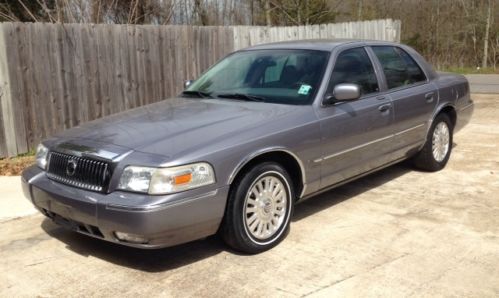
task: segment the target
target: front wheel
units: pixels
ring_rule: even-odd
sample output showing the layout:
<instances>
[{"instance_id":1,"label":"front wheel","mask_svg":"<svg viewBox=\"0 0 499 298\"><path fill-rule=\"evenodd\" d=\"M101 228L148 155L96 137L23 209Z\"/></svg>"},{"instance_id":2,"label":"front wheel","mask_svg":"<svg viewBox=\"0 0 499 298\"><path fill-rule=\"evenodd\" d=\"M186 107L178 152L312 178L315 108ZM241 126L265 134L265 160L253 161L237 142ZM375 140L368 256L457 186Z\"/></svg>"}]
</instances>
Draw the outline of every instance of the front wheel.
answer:
<instances>
[{"instance_id":1,"label":"front wheel","mask_svg":"<svg viewBox=\"0 0 499 298\"><path fill-rule=\"evenodd\" d=\"M235 249L247 253L258 253L270 249L282 241L289 229L291 215L293 210L294 192L290 177L284 168L277 163L267 162L256 165L235 181L229 196L227 209L221 231L225 242Z\"/></svg>"},{"instance_id":2,"label":"front wheel","mask_svg":"<svg viewBox=\"0 0 499 298\"><path fill-rule=\"evenodd\" d=\"M414 163L417 168L428 171L438 171L445 167L450 157L452 149L453 139L453 127L449 117L445 114L440 114L435 118L429 131L426 142L421 150L414 158Z\"/></svg>"}]
</instances>

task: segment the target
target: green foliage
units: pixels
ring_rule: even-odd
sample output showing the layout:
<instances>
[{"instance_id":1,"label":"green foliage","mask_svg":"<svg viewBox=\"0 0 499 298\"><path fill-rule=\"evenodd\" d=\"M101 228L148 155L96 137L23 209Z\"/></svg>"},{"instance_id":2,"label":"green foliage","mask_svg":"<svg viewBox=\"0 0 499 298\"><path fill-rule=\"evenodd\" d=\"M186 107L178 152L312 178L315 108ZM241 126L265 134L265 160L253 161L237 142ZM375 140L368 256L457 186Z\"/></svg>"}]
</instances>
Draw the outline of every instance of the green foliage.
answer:
<instances>
[{"instance_id":1,"label":"green foliage","mask_svg":"<svg viewBox=\"0 0 499 298\"><path fill-rule=\"evenodd\" d=\"M36 152L36 149L31 149L31 150L25 153L23 153L16 156L18 157L22 157L35 156Z\"/></svg>"},{"instance_id":2,"label":"green foliage","mask_svg":"<svg viewBox=\"0 0 499 298\"><path fill-rule=\"evenodd\" d=\"M422 38L420 33L418 32L416 33L411 35L410 37L406 38L403 39L402 42L403 43L410 46L414 48L421 48L422 46Z\"/></svg>"}]
</instances>

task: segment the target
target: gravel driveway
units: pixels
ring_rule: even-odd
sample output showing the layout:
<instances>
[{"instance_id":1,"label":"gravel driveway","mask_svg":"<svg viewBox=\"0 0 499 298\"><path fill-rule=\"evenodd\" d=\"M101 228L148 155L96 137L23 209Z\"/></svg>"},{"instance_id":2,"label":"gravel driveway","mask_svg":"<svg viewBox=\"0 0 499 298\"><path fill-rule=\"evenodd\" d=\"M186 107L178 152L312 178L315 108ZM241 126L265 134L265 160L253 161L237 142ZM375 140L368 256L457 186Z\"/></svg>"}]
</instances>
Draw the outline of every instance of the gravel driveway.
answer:
<instances>
[{"instance_id":1,"label":"gravel driveway","mask_svg":"<svg viewBox=\"0 0 499 298\"><path fill-rule=\"evenodd\" d=\"M155 251L144 251L118 246L63 230L38 214L0 222L0 296L148 296L313 296L440 296L499 297L499 104L499 95L475 95L476 111L472 123L456 136L453 154L446 169L437 173L421 173L404 164L397 165L309 200L297 206L289 235L278 247L256 256L241 255L229 250L215 237L172 248Z\"/></svg>"}]
</instances>

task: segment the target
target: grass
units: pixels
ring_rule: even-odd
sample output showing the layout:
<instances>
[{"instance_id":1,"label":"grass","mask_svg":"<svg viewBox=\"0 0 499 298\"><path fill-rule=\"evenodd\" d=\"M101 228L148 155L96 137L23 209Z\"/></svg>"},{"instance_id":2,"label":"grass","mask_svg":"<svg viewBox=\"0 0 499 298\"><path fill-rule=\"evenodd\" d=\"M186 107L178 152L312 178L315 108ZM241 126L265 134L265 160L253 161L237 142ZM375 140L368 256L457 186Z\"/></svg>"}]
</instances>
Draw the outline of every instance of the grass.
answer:
<instances>
[{"instance_id":1,"label":"grass","mask_svg":"<svg viewBox=\"0 0 499 298\"><path fill-rule=\"evenodd\" d=\"M499 74L499 69L487 68L483 68L463 67L451 67L447 68L441 69L439 71L449 72L463 74Z\"/></svg>"},{"instance_id":2,"label":"grass","mask_svg":"<svg viewBox=\"0 0 499 298\"><path fill-rule=\"evenodd\" d=\"M35 163L35 154L34 150L29 152L15 157L0 159L0 176L13 176L20 175L23 170L29 166Z\"/></svg>"}]
</instances>

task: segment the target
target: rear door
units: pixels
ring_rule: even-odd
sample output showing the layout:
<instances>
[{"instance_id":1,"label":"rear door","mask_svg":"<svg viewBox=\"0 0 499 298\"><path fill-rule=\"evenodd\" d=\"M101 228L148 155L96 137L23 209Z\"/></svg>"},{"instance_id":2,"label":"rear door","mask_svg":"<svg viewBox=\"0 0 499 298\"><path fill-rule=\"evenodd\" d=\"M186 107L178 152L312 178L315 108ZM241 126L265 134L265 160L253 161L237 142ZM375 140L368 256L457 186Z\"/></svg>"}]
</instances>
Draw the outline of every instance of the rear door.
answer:
<instances>
[{"instance_id":1,"label":"rear door","mask_svg":"<svg viewBox=\"0 0 499 298\"><path fill-rule=\"evenodd\" d=\"M321 188L327 187L375 168L387 162L387 155L390 151L393 127L393 121L392 104L389 96L380 94L380 85L370 58L364 46L344 50L338 54L330 79L326 95L330 95L337 84L346 83L356 84L360 86L362 95L358 100L346 102L339 102L335 104L321 107L318 111L323 139L323 157L315 162L320 162L322 175Z\"/></svg>"},{"instance_id":2,"label":"rear door","mask_svg":"<svg viewBox=\"0 0 499 298\"><path fill-rule=\"evenodd\" d=\"M427 76L422 69L412 57L402 48L395 46L372 46L371 48L384 74L387 89L386 94L390 96L392 100L393 106L395 130L394 131L394 148L400 156L406 155L412 150L418 148L425 140L429 122L429 117L433 112L437 104L438 96L436 88L427 78Z\"/></svg>"}]
</instances>

